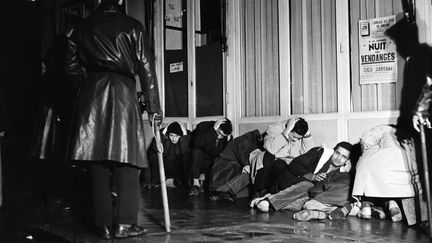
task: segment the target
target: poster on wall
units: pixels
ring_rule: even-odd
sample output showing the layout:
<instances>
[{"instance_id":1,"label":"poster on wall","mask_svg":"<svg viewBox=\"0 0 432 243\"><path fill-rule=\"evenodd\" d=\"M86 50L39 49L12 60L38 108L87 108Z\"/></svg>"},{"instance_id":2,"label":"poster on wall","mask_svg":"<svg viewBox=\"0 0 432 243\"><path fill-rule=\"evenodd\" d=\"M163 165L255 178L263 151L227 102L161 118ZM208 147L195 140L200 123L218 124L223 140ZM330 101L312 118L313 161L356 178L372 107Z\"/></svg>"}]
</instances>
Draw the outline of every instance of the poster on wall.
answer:
<instances>
[{"instance_id":1,"label":"poster on wall","mask_svg":"<svg viewBox=\"0 0 432 243\"><path fill-rule=\"evenodd\" d=\"M396 19L395 15L390 16L363 20L359 20L359 40L360 74L360 84L363 85L367 84L386 83L396 82L397 78L397 55L395 42L385 35L386 30L395 23Z\"/></svg>"}]
</instances>

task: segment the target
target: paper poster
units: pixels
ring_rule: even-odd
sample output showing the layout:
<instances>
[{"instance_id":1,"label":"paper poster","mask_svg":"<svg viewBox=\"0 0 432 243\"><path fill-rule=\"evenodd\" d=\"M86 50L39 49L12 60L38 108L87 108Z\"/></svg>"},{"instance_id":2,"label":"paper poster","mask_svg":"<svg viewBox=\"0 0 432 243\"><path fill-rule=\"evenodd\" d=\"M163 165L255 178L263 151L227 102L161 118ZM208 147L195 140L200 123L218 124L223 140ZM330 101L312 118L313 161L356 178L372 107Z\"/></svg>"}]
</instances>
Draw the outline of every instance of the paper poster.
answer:
<instances>
[{"instance_id":1,"label":"paper poster","mask_svg":"<svg viewBox=\"0 0 432 243\"><path fill-rule=\"evenodd\" d=\"M397 81L397 58L396 43L384 34L387 29L394 24L396 20L395 15L390 16L359 21L359 35L360 79L360 84L389 83Z\"/></svg>"}]
</instances>

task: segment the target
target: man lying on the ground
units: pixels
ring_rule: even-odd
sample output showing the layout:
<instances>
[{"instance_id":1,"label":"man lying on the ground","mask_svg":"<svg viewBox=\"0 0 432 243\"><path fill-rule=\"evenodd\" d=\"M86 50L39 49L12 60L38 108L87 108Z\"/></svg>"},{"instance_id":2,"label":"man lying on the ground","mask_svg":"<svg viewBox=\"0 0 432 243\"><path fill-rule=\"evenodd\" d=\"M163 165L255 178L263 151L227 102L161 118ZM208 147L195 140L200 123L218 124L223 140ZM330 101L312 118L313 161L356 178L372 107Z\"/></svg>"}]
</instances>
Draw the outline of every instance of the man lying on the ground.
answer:
<instances>
[{"instance_id":1,"label":"man lying on the ground","mask_svg":"<svg viewBox=\"0 0 432 243\"><path fill-rule=\"evenodd\" d=\"M300 210L305 201L309 199L309 190L313 188L312 196L318 198L327 198L326 194L328 194L332 191L327 192L315 193L323 186L331 187L336 189L335 183L339 183L339 174L348 172L351 168L351 164L348 159L351 148L351 144L344 142L340 142L332 149L321 147L317 147L313 148L306 153L294 159L290 164L286 173L291 173L290 182L292 185L281 191L273 195L267 194L263 197L252 200L250 206L255 207L264 212L268 212L271 205L275 210L288 209ZM345 193L337 192L340 193L339 198L345 198ZM343 179L341 183L346 183Z\"/></svg>"},{"instance_id":2,"label":"man lying on the ground","mask_svg":"<svg viewBox=\"0 0 432 243\"><path fill-rule=\"evenodd\" d=\"M315 175L322 178L316 182L313 187L309 189L309 200L304 203L303 207L305 210L298 212L292 216L295 219L305 221L312 219L324 219L328 217L329 219L344 218L351 210L353 204L349 203L350 195L351 176L349 171L341 170L350 159L352 145L347 142L339 142L336 146L330 160L325 163L321 168L317 167Z\"/></svg>"}]
</instances>

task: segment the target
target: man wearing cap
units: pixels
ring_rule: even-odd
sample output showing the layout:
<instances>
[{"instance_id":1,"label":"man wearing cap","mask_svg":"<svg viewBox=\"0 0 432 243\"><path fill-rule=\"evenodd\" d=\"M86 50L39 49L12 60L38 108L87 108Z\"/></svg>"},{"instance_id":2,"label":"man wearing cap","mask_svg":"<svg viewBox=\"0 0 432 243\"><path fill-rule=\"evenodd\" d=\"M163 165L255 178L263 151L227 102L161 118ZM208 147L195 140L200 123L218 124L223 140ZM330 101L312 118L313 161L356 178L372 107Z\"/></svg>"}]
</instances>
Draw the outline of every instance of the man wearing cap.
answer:
<instances>
[{"instance_id":1,"label":"man wearing cap","mask_svg":"<svg viewBox=\"0 0 432 243\"><path fill-rule=\"evenodd\" d=\"M190 146L191 136L191 132L187 130L180 122L173 122L168 124L165 128L161 129L161 142L163 146L163 157L165 172L167 180L167 185L183 186L187 186L187 168L191 154ZM149 160L150 174L150 181L151 185L156 185L160 184L159 168L158 163L158 151L155 138L154 137L149 147L147 152Z\"/></svg>"},{"instance_id":2,"label":"man wearing cap","mask_svg":"<svg viewBox=\"0 0 432 243\"><path fill-rule=\"evenodd\" d=\"M223 151L231 137L232 129L232 125L230 120L226 118L223 118L216 121L205 121L198 124L192 134L192 163L191 167L192 187L189 196L195 196L199 195L200 189L200 183L199 181L200 173L204 173L208 179L214 159Z\"/></svg>"}]
</instances>

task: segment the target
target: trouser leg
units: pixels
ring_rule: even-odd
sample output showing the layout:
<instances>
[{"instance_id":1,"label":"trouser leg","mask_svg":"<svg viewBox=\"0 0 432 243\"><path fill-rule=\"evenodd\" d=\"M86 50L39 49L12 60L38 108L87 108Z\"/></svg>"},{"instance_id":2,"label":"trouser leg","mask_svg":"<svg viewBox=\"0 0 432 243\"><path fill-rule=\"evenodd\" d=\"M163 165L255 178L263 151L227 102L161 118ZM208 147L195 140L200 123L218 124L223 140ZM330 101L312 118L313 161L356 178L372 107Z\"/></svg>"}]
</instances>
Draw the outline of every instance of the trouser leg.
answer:
<instances>
[{"instance_id":1,"label":"trouser leg","mask_svg":"<svg viewBox=\"0 0 432 243\"><path fill-rule=\"evenodd\" d=\"M211 169L213 162L214 158L213 158L200 149L193 149L192 152L192 160L191 173L192 179L198 179L201 173L203 172L207 174Z\"/></svg>"},{"instance_id":2,"label":"trouser leg","mask_svg":"<svg viewBox=\"0 0 432 243\"><path fill-rule=\"evenodd\" d=\"M234 178L227 182L227 184L229 188L229 192L235 195L241 191L245 188L250 184L250 174L245 172L246 173L242 173Z\"/></svg>"},{"instance_id":3,"label":"trouser leg","mask_svg":"<svg viewBox=\"0 0 432 243\"><path fill-rule=\"evenodd\" d=\"M311 182L307 181L303 181L296 184L268 197L268 200L275 210L280 210L286 207L297 200L306 197L308 197L308 190L314 186Z\"/></svg>"},{"instance_id":4,"label":"trouser leg","mask_svg":"<svg viewBox=\"0 0 432 243\"><path fill-rule=\"evenodd\" d=\"M91 178L92 198L94 213L94 222L96 226L109 225L113 225L113 208L111 196L110 175L110 170L109 165L101 163L95 163L90 166Z\"/></svg>"},{"instance_id":5,"label":"trouser leg","mask_svg":"<svg viewBox=\"0 0 432 243\"><path fill-rule=\"evenodd\" d=\"M131 166L127 164L118 164L115 169L115 173L118 192L117 204L116 219L118 224L137 224L137 218L139 202L139 169Z\"/></svg>"},{"instance_id":6,"label":"trouser leg","mask_svg":"<svg viewBox=\"0 0 432 243\"><path fill-rule=\"evenodd\" d=\"M271 154L267 152L265 152L263 159L263 168L259 169L257 172L255 179L254 185L253 187L255 192L260 192L264 190L268 190L269 188L273 183L273 182L277 179L272 177L275 158L274 155Z\"/></svg>"}]
</instances>

